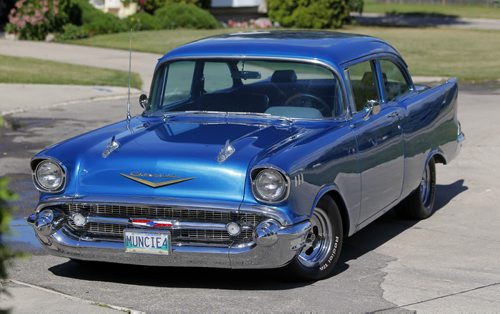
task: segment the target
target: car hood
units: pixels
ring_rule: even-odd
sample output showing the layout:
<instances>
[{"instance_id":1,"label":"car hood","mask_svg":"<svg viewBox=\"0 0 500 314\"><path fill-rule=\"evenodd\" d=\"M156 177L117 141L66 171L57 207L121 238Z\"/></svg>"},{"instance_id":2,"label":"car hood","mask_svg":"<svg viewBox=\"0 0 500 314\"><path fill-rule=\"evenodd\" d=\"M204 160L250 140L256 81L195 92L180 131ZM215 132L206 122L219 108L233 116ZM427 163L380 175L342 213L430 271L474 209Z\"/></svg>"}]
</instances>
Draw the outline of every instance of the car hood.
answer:
<instances>
[{"instance_id":1,"label":"car hood","mask_svg":"<svg viewBox=\"0 0 500 314\"><path fill-rule=\"evenodd\" d=\"M198 121L194 119L181 119L165 120L140 117L132 120L130 124L123 122L91 132L50 149L43 153L75 166L69 165L68 190L78 195L100 195L147 196L185 198L201 198L213 200L241 201L244 197L246 177L249 169L260 161L312 131L289 123L277 121L264 123L257 121L250 123L238 120L220 119ZM222 163L217 160L218 155L228 141L236 151ZM103 152L113 139L118 143L118 148L103 158ZM73 154L72 158L57 158L69 154Z\"/></svg>"}]
</instances>

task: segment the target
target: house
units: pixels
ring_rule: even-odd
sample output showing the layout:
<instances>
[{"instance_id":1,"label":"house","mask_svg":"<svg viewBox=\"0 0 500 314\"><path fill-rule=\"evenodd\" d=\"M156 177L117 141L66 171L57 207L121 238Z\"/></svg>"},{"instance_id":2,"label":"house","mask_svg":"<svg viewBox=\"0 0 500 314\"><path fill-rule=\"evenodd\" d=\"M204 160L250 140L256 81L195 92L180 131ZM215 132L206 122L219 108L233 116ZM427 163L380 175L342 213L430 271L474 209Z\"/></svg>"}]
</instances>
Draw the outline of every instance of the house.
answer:
<instances>
[{"instance_id":1,"label":"house","mask_svg":"<svg viewBox=\"0 0 500 314\"><path fill-rule=\"evenodd\" d=\"M126 4L120 0L89 0L90 3L95 7L107 13L110 13L119 17L124 18L137 12L138 7L136 3L132 1L128 4Z\"/></svg>"},{"instance_id":2,"label":"house","mask_svg":"<svg viewBox=\"0 0 500 314\"><path fill-rule=\"evenodd\" d=\"M261 17L266 16L267 12L267 6L265 0L211 0L211 7L210 11L220 20L247 20L251 18L257 18Z\"/></svg>"}]
</instances>

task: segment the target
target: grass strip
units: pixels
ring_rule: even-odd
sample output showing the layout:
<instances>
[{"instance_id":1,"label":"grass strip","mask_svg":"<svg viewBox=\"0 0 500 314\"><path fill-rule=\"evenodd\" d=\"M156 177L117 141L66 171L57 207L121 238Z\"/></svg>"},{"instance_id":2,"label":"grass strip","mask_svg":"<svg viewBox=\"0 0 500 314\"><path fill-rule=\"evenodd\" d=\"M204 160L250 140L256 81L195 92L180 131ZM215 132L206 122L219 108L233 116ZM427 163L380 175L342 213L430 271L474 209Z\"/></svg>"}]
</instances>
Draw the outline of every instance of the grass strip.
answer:
<instances>
[{"instance_id":1,"label":"grass strip","mask_svg":"<svg viewBox=\"0 0 500 314\"><path fill-rule=\"evenodd\" d=\"M0 83L50 84L79 85L123 86L128 86L128 73L123 71L63 63L30 58L6 56L0 54ZM131 86L134 88L140 88L142 84L139 74L132 73Z\"/></svg>"}]
</instances>

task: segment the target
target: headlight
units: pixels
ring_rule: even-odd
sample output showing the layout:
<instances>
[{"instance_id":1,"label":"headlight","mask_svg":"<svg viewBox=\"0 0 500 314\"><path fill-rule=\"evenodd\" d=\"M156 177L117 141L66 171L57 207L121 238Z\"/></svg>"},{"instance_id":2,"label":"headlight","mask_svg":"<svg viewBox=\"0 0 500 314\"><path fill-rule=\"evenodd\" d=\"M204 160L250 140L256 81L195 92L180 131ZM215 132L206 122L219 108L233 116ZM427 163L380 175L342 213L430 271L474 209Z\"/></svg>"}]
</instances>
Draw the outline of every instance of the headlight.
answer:
<instances>
[{"instance_id":1,"label":"headlight","mask_svg":"<svg viewBox=\"0 0 500 314\"><path fill-rule=\"evenodd\" d=\"M56 163L50 160L44 160L38 164L35 170L34 175L35 183L39 189L49 192L54 192L58 190L63 186L64 182L64 173L61 167Z\"/></svg>"},{"instance_id":2,"label":"headlight","mask_svg":"<svg viewBox=\"0 0 500 314\"><path fill-rule=\"evenodd\" d=\"M260 201L272 203L280 202L287 196L288 188L288 183L286 179L282 173L274 169L267 168L259 171L254 178L252 183L254 196Z\"/></svg>"}]
</instances>

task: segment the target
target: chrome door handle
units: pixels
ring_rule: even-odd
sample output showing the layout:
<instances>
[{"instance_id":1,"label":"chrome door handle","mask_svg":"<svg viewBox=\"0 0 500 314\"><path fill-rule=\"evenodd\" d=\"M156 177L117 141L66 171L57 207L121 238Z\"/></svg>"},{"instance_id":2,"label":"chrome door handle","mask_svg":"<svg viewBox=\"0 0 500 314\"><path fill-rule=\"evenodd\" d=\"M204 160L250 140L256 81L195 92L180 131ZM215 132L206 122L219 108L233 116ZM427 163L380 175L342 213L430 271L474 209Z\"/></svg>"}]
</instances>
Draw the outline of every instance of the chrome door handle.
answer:
<instances>
[{"instance_id":1,"label":"chrome door handle","mask_svg":"<svg viewBox=\"0 0 500 314\"><path fill-rule=\"evenodd\" d=\"M392 118L398 118L399 116L399 114L395 111L387 115L387 117Z\"/></svg>"}]
</instances>

